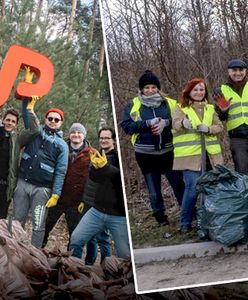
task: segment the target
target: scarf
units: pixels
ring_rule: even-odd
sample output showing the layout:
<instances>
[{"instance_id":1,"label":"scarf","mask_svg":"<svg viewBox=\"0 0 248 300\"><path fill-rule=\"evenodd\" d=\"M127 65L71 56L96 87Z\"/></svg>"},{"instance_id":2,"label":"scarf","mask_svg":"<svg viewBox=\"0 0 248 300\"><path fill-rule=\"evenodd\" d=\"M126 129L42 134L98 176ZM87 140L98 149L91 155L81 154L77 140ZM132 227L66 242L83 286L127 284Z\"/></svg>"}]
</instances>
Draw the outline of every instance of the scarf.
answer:
<instances>
[{"instance_id":1,"label":"scarf","mask_svg":"<svg viewBox=\"0 0 248 300\"><path fill-rule=\"evenodd\" d=\"M88 145L85 140L82 145L77 149L73 148L71 145L71 143L69 143L69 152L71 155L71 161L73 162L75 160L82 149L88 146Z\"/></svg>"},{"instance_id":2,"label":"scarf","mask_svg":"<svg viewBox=\"0 0 248 300\"><path fill-rule=\"evenodd\" d=\"M160 106L162 101L164 100L159 93L156 93L156 94L149 96L141 95L137 96L139 97L139 99L143 105L148 107L155 108L156 108Z\"/></svg>"}]
</instances>

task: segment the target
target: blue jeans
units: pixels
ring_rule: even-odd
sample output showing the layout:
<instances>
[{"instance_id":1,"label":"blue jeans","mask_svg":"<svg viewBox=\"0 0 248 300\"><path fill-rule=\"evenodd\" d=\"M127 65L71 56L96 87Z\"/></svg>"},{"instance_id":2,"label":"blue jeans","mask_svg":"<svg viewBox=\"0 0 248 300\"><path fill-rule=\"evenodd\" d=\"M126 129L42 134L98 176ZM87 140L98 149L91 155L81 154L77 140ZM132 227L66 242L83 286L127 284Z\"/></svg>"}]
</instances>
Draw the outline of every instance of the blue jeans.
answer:
<instances>
[{"instance_id":1,"label":"blue jeans","mask_svg":"<svg viewBox=\"0 0 248 300\"><path fill-rule=\"evenodd\" d=\"M97 257L98 249L98 244L100 248L101 258L101 262L103 261L105 257L108 257L112 255L111 240L108 231L104 231L100 232L94 237L89 240L87 244L87 250L85 260L85 264L88 265L94 265L95 262ZM82 247L81 249L81 253L80 258L82 255Z\"/></svg>"},{"instance_id":2,"label":"blue jeans","mask_svg":"<svg viewBox=\"0 0 248 300\"><path fill-rule=\"evenodd\" d=\"M109 230L113 238L115 245L117 256L121 258L128 258L130 255L130 251L126 221L126 217L109 215L101 212L94 208L90 208L86 213L81 219L79 223L73 232L71 238L69 249L73 251L72 255L76 257L81 258L82 250L81 250L92 237L105 230Z\"/></svg>"},{"instance_id":3,"label":"blue jeans","mask_svg":"<svg viewBox=\"0 0 248 300\"><path fill-rule=\"evenodd\" d=\"M185 185L185 189L182 202L181 211L181 219L180 221L181 225L191 225L193 217L195 213L196 209L196 205L198 194L196 190L196 183L198 178L200 177L201 173L200 171L184 170L183 173L183 177Z\"/></svg>"},{"instance_id":4,"label":"blue jeans","mask_svg":"<svg viewBox=\"0 0 248 300\"><path fill-rule=\"evenodd\" d=\"M157 172L153 172L151 173L144 173L144 177L148 190L151 207L154 213L159 211L163 211L165 210L165 206L164 201L161 190L161 178L162 174ZM181 171L175 171L171 170L169 171L165 171L164 175L165 175L172 188L179 205L181 205L183 197L184 191L184 185L182 173Z\"/></svg>"}]
</instances>

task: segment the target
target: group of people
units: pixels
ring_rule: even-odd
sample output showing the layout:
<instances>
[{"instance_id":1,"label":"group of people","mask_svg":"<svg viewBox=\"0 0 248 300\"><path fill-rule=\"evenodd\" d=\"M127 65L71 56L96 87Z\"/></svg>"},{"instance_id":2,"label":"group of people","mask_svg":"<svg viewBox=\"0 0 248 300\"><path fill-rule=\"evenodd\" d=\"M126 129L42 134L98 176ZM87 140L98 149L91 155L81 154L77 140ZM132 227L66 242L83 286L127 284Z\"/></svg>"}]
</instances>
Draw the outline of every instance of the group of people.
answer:
<instances>
[{"instance_id":1,"label":"group of people","mask_svg":"<svg viewBox=\"0 0 248 300\"><path fill-rule=\"evenodd\" d=\"M38 248L45 247L49 238L49 234L60 217L64 213L68 227L69 235L68 248L75 257L82 258L84 246L87 247L85 263L91 265L95 263L99 244L101 255L101 260L112 255L112 239L113 239L117 257L129 258L130 252L120 172L118 154L115 146L116 138L114 129L110 127L102 127L98 133L100 148L99 152L91 146L86 138L87 132L82 123L73 123L69 130L69 138L65 142L61 128L65 118L63 111L54 107L47 110L45 116L44 125L40 125L34 110L38 97L34 95L25 108L25 128L17 135L17 128L20 114L12 108L5 111L0 128L0 166L1 170L0 187L0 218L7 218L10 203L13 198L13 214L15 219L21 222L24 228L30 209L32 218L32 231L31 244ZM30 70L26 67L25 81L30 83Z\"/></svg>"},{"instance_id":2,"label":"group of people","mask_svg":"<svg viewBox=\"0 0 248 300\"><path fill-rule=\"evenodd\" d=\"M196 189L197 180L203 171L202 159L206 158L205 164L208 170L223 162L222 151L218 136L224 129L223 120L229 135L231 151L236 171L248 175L248 99L247 64L241 59L233 59L228 62L228 81L215 89L212 99L210 99L207 86L205 80L201 78L194 78L187 82L177 101L166 96L161 90L160 82L157 76L150 70L145 71L139 79L139 94L127 103L125 108L121 125L125 133L130 135L134 150L137 163L141 170L148 190L150 203L155 218L160 226L169 224L168 216L164 213L166 209L161 189L161 174L165 175L173 190L180 208L180 231L184 234L192 231L192 222L196 215L196 206L198 195ZM206 155L202 155L202 151L206 151Z\"/></svg>"}]
</instances>

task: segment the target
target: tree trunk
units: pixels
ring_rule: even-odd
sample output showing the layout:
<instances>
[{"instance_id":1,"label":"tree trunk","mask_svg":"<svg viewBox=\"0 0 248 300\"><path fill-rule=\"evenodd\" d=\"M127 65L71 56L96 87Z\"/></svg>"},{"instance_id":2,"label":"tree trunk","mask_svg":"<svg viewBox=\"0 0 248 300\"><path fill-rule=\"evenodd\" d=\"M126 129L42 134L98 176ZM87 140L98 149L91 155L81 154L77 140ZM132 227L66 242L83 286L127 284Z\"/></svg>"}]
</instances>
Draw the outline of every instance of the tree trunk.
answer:
<instances>
[{"instance_id":1,"label":"tree trunk","mask_svg":"<svg viewBox=\"0 0 248 300\"><path fill-rule=\"evenodd\" d=\"M72 40L73 32L73 26L76 13L77 1L78 0L72 0L72 8L70 18L69 24L68 35L68 40Z\"/></svg>"},{"instance_id":2,"label":"tree trunk","mask_svg":"<svg viewBox=\"0 0 248 300\"><path fill-rule=\"evenodd\" d=\"M5 6L5 0L2 0L1 10L1 14L2 18L4 18L6 13Z\"/></svg>"},{"instance_id":3,"label":"tree trunk","mask_svg":"<svg viewBox=\"0 0 248 300\"><path fill-rule=\"evenodd\" d=\"M94 0L92 10L92 15L89 27L89 35L87 51L88 60L87 58L84 65L83 76L83 82L87 79L89 68L90 61L91 55L91 51L93 39L94 28L95 24L96 13L97 7L97 0Z\"/></svg>"}]
</instances>

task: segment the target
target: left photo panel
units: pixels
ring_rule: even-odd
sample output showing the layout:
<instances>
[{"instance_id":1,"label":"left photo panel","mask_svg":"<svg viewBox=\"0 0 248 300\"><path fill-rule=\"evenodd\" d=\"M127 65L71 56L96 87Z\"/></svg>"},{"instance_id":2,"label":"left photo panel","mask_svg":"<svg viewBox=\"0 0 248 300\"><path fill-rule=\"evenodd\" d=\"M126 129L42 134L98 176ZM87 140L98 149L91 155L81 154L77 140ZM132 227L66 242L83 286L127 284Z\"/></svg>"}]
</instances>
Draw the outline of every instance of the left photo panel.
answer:
<instances>
[{"instance_id":1,"label":"left photo panel","mask_svg":"<svg viewBox=\"0 0 248 300\"><path fill-rule=\"evenodd\" d=\"M70 1L53 1L33 0L17 1L1 1L0 16L0 171L0 299L7 299L92 299L106 299L110 296L135 295L130 254L129 240L121 175L121 165L118 153L118 146L111 100L111 95L99 1L74 0Z\"/></svg>"}]
</instances>

